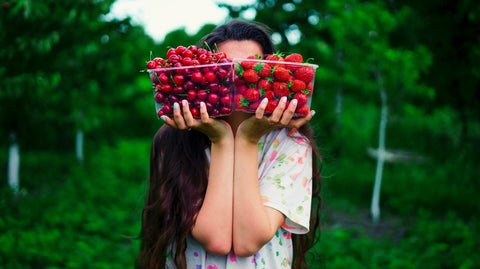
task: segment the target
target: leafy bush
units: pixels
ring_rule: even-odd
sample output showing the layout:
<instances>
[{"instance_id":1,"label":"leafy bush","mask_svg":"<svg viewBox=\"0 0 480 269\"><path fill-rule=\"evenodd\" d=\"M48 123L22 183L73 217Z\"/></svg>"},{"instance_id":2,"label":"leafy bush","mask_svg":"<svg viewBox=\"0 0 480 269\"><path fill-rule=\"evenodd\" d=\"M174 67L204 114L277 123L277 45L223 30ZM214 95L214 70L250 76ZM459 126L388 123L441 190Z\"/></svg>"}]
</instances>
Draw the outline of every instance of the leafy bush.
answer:
<instances>
[{"instance_id":1,"label":"leafy bush","mask_svg":"<svg viewBox=\"0 0 480 269\"><path fill-rule=\"evenodd\" d=\"M53 154L44 158L35 158L39 153L32 154L24 153L21 172L22 178L36 178L35 184L28 181L22 182L23 194L14 199L7 189L2 190L0 225L0 263L5 269L12 268L131 268L138 249L138 242L135 238L139 232L140 218L148 170L149 142L131 140L118 143L115 147L99 147L96 153L82 164L77 163L67 157L64 165L50 166L52 161L64 158ZM36 173L39 167L50 172L44 174ZM30 189L44 189L41 193ZM28 161L35 159L35 163Z\"/></svg>"}]
</instances>

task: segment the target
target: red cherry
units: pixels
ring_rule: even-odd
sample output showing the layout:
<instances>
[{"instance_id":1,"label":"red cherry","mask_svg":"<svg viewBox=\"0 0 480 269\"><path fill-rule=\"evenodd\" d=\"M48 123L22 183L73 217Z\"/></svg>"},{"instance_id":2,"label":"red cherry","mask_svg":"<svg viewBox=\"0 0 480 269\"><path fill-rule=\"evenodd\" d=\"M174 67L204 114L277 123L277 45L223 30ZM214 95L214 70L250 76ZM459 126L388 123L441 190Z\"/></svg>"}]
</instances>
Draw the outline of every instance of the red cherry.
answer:
<instances>
[{"instance_id":1,"label":"red cherry","mask_svg":"<svg viewBox=\"0 0 480 269\"><path fill-rule=\"evenodd\" d=\"M180 57L180 56L176 54L172 54L172 56L171 54L169 58L168 56L168 62L175 64L175 63L179 62L181 58Z\"/></svg>"},{"instance_id":2,"label":"red cherry","mask_svg":"<svg viewBox=\"0 0 480 269\"><path fill-rule=\"evenodd\" d=\"M173 91L171 91L175 94L180 94L184 93L184 90L182 86L175 86L177 87L173 87Z\"/></svg>"},{"instance_id":3,"label":"red cherry","mask_svg":"<svg viewBox=\"0 0 480 269\"><path fill-rule=\"evenodd\" d=\"M164 104L161 110L162 110L164 114L171 114L173 111L172 105L171 107L169 104Z\"/></svg>"},{"instance_id":4,"label":"red cherry","mask_svg":"<svg viewBox=\"0 0 480 269\"><path fill-rule=\"evenodd\" d=\"M166 72L160 72L162 73L158 74L158 78L160 83L163 84L165 84L169 83L170 79L165 73Z\"/></svg>"},{"instance_id":5,"label":"red cherry","mask_svg":"<svg viewBox=\"0 0 480 269\"><path fill-rule=\"evenodd\" d=\"M176 85L180 85L183 84L184 80L184 76L179 74L175 75L175 77L174 75L173 80Z\"/></svg>"},{"instance_id":6,"label":"red cherry","mask_svg":"<svg viewBox=\"0 0 480 269\"><path fill-rule=\"evenodd\" d=\"M227 115L231 113L232 112L232 108L228 106L222 106L219 111L221 113L219 114L226 115Z\"/></svg>"},{"instance_id":7,"label":"red cherry","mask_svg":"<svg viewBox=\"0 0 480 269\"><path fill-rule=\"evenodd\" d=\"M195 45L191 45L187 48L195 54L196 52L197 54L198 47Z\"/></svg>"},{"instance_id":8,"label":"red cherry","mask_svg":"<svg viewBox=\"0 0 480 269\"><path fill-rule=\"evenodd\" d=\"M160 92L156 92L155 96L154 97L155 101L158 103L162 103L164 100L164 95Z\"/></svg>"},{"instance_id":9,"label":"red cherry","mask_svg":"<svg viewBox=\"0 0 480 269\"><path fill-rule=\"evenodd\" d=\"M221 103L226 105L231 104L232 98L230 94L229 94L227 95L226 95L220 98L220 101Z\"/></svg>"},{"instance_id":10,"label":"red cherry","mask_svg":"<svg viewBox=\"0 0 480 269\"><path fill-rule=\"evenodd\" d=\"M202 54L198 56L198 60L200 63L201 64L206 64L210 63L210 61L207 55L206 54Z\"/></svg>"},{"instance_id":11,"label":"red cherry","mask_svg":"<svg viewBox=\"0 0 480 269\"><path fill-rule=\"evenodd\" d=\"M192 79L192 81L197 82L202 82L203 80L203 76L201 72L200 71L196 71L194 72L193 72L191 77Z\"/></svg>"},{"instance_id":12,"label":"red cherry","mask_svg":"<svg viewBox=\"0 0 480 269\"><path fill-rule=\"evenodd\" d=\"M147 64L147 68L150 69L155 69L157 67L157 63L155 61L151 60L152 61L148 61Z\"/></svg>"},{"instance_id":13,"label":"red cherry","mask_svg":"<svg viewBox=\"0 0 480 269\"><path fill-rule=\"evenodd\" d=\"M199 118L199 109L195 107L192 107L191 109L190 107L190 111L193 117L195 118Z\"/></svg>"},{"instance_id":14,"label":"red cherry","mask_svg":"<svg viewBox=\"0 0 480 269\"><path fill-rule=\"evenodd\" d=\"M181 46L177 46L177 48L175 50L176 54L180 54L179 55L183 53L187 48L183 46L179 45Z\"/></svg>"},{"instance_id":15,"label":"red cherry","mask_svg":"<svg viewBox=\"0 0 480 269\"><path fill-rule=\"evenodd\" d=\"M174 48L170 48L170 50L169 48L166 54L166 58L169 59L171 55L177 54L176 53L176 52Z\"/></svg>"},{"instance_id":16,"label":"red cherry","mask_svg":"<svg viewBox=\"0 0 480 269\"><path fill-rule=\"evenodd\" d=\"M193 65L193 59L190 57L183 57L182 60L182 64L185 66L189 66Z\"/></svg>"},{"instance_id":17,"label":"red cherry","mask_svg":"<svg viewBox=\"0 0 480 269\"><path fill-rule=\"evenodd\" d=\"M185 58L186 57L192 58L194 56L194 52L190 49L187 49L183 51L181 55Z\"/></svg>"},{"instance_id":18,"label":"red cherry","mask_svg":"<svg viewBox=\"0 0 480 269\"><path fill-rule=\"evenodd\" d=\"M173 91L171 90L173 90L171 85L167 84L165 84L160 87L162 88L160 88L163 93L169 93Z\"/></svg>"},{"instance_id":19,"label":"red cherry","mask_svg":"<svg viewBox=\"0 0 480 269\"><path fill-rule=\"evenodd\" d=\"M197 92L197 98L200 100L204 100L206 99L208 95L207 91L203 90L201 90Z\"/></svg>"},{"instance_id":20,"label":"red cherry","mask_svg":"<svg viewBox=\"0 0 480 269\"><path fill-rule=\"evenodd\" d=\"M187 92L187 96L186 99L190 101L192 101L196 99L197 97L197 92L194 90L190 90Z\"/></svg>"},{"instance_id":21,"label":"red cherry","mask_svg":"<svg viewBox=\"0 0 480 269\"><path fill-rule=\"evenodd\" d=\"M221 86L218 91L219 95L222 96L229 94L230 91L228 87L222 86Z\"/></svg>"},{"instance_id":22,"label":"red cherry","mask_svg":"<svg viewBox=\"0 0 480 269\"><path fill-rule=\"evenodd\" d=\"M214 93L210 93L208 96L208 101L213 104L213 103L217 103L219 101L219 97L218 94Z\"/></svg>"},{"instance_id":23,"label":"red cherry","mask_svg":"<svg viewBox=\"0 0 480 269\"><path fill-rule=\"evenodd\" d=\"M207 82L212 82L216 80L216 76L214 72L210 71L209 71L204 74L206 75L204 75Z\"/></svg>"}]
</instances>

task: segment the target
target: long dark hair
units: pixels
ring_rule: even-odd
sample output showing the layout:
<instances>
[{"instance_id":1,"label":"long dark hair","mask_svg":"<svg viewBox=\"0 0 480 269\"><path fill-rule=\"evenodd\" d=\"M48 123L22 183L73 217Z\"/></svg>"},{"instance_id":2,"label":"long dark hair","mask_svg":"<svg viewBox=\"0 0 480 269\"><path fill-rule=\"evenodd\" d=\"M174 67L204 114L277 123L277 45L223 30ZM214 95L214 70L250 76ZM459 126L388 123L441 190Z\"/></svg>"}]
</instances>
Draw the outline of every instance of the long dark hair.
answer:
<instances>
[{"instance_id":1,"label":"long dark hair","mask_svg":"<svg viewBox=\"0 0 480 269\"><path fill-rule=\"evenodd\" d=\"M211 145L209 139L203 134L194 130L188 131L179 130L163 125L154 136L151 153L150 165L149 188L143 214L141 232L141 243L140 252L136 261L136 267L144 269L159 268L164 269L167 258L172 258L177 268L186 268L185 252L186 248L186 239L195 222L195 218L201 207L206 190L208 178L208 160L204 151ZM298 130L310 141L313 151L313 200L309 233L304 235L293 235L294 249L293 269L308 268L306 264L306 253L313 246L319 225L320 205L320 177L319 168L320 154L314 142L313 131L309 124L305 124ZM219 27L200 41L200 46L207 46L211 48L227 40L253 40L262 46L264 55L275 53L275 47L271 40L268 28L259 24L237 20L233 20L228 23Z\"/></svg>"}]
</instances>

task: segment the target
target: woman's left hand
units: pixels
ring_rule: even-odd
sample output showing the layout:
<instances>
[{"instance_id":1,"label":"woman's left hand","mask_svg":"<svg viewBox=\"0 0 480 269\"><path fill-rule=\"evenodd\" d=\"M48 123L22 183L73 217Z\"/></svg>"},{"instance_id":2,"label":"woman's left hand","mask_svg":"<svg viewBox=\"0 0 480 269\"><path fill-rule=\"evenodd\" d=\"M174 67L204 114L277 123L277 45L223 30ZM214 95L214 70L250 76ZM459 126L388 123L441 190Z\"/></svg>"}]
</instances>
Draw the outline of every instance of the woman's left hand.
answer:
<instances>
[{"instance_id":1,"label":"woman's left hand","mask_svg":"<svg viewBox=\"0 0 480 269\"><path fill-rule=\"evenodd\" d=\"M244 121L239 127L237 131L237 137L238 135L252 142L257 143L262 136L278 128L284 127L293 128L298 128L310 121L314 113L313 109L305 117L293 118L297 104L297 100L293 99L287 106L287 97L282 97L278 105L272 113L272 114L268 116L264 114L268 101L266 98L260 104L256 110L255 115Z\"/></svg>"}]
</instances>

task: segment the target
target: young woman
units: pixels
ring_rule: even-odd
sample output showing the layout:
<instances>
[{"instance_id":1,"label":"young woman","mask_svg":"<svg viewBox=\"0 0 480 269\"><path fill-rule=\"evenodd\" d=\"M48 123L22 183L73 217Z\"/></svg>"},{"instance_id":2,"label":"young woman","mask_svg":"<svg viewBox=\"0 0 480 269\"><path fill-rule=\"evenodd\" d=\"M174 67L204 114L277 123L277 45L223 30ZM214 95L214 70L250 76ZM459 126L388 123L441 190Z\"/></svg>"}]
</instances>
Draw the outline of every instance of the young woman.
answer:
<instances>
[{"instance_id":1,"label":"young woman","mask_svg":"<svg viewBox=\"0 0 480 269\"><path fill-rule=\"evenodd\" d=\"M320 206L311 201L319 202L320 179L317 160L319 156L308 121L312 118L314 111L301 118L293 118L297 101L292 100L287 107L285 100L281 100L271 115L265 115L266 101L260 104L254 114L236 111L228 116L220 118L210 118L204 103L200 107L200 119L194 119L186 102L174 105L173 118L161 116L165 123L156 134L152 144L148 196L143 213L141 236L141 249L137 259L137 268L192 268L196 269L225 268L307 268L304 255L312 247L317 229ZM252 55L265 55L274 53L275 49L268 32L258 24L235 20L219 27L201 41L211 48L217 47L230 58L245 58Z\"/></svg>"}]
</instances>

